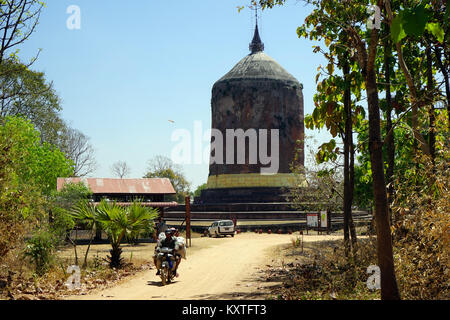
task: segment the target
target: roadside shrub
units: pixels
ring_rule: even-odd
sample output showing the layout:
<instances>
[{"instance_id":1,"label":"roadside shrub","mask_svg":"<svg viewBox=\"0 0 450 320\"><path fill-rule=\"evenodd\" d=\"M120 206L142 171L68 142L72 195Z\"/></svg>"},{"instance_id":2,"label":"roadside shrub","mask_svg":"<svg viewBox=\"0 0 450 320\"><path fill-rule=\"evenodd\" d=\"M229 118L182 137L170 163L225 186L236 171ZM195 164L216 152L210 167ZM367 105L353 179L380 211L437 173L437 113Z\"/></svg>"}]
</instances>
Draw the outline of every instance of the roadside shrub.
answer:
<instances>
[{"instance_id":1,"label":"roadside shrub","mask_svg":"<svg viewBox=\"0 0 450 320\"><path fill-rule=\"evenodd\" d=\"M50 225L51 230L55 237L55 240L57 240L58 244L62 243L66 240L69 235L70 231L76 226L74 220L67 210L62 208L56 207L52 211L53 222Z\"/></svg>"},{"instance_id":2,"label":"roadside shrub","mask_svg":"<svg viewBox=\"0 0 450 320\"><path fill-rule=\"evenodd\" d=\"M27 241L26 246L24 252L25 257L29 259L35 266L35 271L37 275L41 276L45 274L48 270L53 260L53 255L55 246L54 239L54 235L47 231L38 231L32 238Z\"/></svg>"}]
</instances>

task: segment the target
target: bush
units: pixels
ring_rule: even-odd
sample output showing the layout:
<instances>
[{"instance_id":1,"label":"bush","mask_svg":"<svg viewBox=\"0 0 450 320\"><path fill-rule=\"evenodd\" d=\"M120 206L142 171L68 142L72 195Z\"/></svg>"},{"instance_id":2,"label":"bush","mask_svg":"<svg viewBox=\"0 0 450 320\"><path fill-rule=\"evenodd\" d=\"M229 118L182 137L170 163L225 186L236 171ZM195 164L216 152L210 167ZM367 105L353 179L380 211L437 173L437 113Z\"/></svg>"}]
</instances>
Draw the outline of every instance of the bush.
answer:
<instances>
[{"instance_id":1,"label":"bush","mask_svg":"<svg viewBox=\"0 0 450 320\"><path fill-rule=\"evenodd\" d=\"M449 276L450 268L449 254L450 224L450 191L448 187L450 183L450 172L447 167L449 158L447 151L441 159L437 159L434 166L423 159L418 159L423 170L421 175L411 175L411 178L399 184L396 201L394 205L394 223L393 227L394 253L396 272L402 299L448 299L450 292ZM419 185L416 181L423 182Z\"/></svg>"},{"instance_id":2,"label":"bush","mask_svg":"<svg viewBox=\"0 0 450 320\"><path fill-rule=\"evenodd\" d=\"M54 239L54 235L47 231L38 231L32 238L28 240L25 248L24 253L25 257L29 259L35 266L35 272L40 276L44 275L48 270L53 260L53 255L55 246Z\"/></svg>"},{"instance_id":3,"label":"bush","mask_svg":"<svg viewBox=\"0 0 450 320\"><path fill-rule=\"evenodd\" d=\"M74 220L71 216L68 211L62 208L57 207L52 210L52 216L53 220L51 224L50 223L51 231L55 237L55 241L59 244L64 242L68 236L70 232L75 226Z\"/></svg>"}]
</instances>

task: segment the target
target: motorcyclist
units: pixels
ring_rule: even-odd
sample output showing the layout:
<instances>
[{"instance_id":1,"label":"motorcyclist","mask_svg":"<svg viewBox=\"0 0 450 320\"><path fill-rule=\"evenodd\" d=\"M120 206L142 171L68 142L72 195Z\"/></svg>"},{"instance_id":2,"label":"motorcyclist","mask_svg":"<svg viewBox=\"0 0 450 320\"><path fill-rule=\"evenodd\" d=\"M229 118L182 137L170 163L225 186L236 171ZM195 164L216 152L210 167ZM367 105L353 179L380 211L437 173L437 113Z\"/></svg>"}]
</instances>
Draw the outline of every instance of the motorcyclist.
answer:
<instances>
[{"instance_id":1,"label":"motorcyclist","mask_svg":"<svg viewBox=\"0 0 450 320\"><path fill-rule=\"evenodd\" d=\"M165 232L165 238L161 241L158 240L157 246L155 247L154 262L155 265L157 269L157 271L156 275L160 275L160 271L157 266L157 259L160 248L161 248L165 247L170 249L173 250L175 249L176 241L173 234L173 229L166 229ZM181 259L178 254L174 254L177 259L175 270L175 273Z\"/></svg>"}]
</instances>

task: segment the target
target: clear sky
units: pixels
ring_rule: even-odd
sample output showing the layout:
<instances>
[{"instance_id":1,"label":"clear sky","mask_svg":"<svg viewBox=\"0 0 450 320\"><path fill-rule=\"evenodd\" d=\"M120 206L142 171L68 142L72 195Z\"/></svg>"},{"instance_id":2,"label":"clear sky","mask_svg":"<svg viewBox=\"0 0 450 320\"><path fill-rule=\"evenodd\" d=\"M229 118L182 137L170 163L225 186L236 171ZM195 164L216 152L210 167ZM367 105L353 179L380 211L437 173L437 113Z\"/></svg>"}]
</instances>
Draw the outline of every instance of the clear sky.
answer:
<instances>
[{"instance_id":1,"label":"clear sky","mask_svg":"<svg viewBox=\"0 0 450 320\"><path fill-rule=\"evenodd\" d=\"M29 59L40 47L42 51L33 69L45 72L47 80L53 81L55 89L62 100L62 115L71 125L90 137L99 166L93 177L113 177L110 166L118 160L126 161L131 167L131 177L142 177L146 171L148 160L157 155L171 156L171 150L178 143L170 140L174 129L185 129L193 131L195 121L202 121L203 131L211 127L211 86L248 53L248 45L253 35L254 27L253 12L247 8L238 13L237 6L249 4L248 0L143 1L95 0L47 0L47 6L43 11L37 31L21 48L20 55L23 60ZM265 46L265 52L272 57L303 84L305 114L312 113L317 69L320 64L326 64L321 54L313 54L311 45L318 44L297 37L296 30L310 11L302 2L292 0L284 6L264 11L259 22L260 34ZM184 172L194 188L207 181L208 163L183 165ZM66 11L70 5L77 5L81 10L81 30L69 30L65 24L70 15ZM328 136L323 132L306 132L323 142Z\"/></svg>"}]
</instances>

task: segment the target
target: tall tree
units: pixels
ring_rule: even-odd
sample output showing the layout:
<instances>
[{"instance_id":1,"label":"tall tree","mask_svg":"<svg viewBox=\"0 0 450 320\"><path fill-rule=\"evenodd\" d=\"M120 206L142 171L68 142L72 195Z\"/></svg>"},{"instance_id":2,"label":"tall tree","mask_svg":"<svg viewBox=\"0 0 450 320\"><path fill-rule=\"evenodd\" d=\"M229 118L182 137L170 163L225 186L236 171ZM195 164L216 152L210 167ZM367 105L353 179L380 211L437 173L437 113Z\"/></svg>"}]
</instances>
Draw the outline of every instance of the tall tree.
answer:
<instances>
[{"instance_id":1,"label":"tall tree","mask_svg":"<svg viewBox=\"0 0 450 320\"><path fill-rule=\"evenodd\" d=\"M333 137L339 136L342 140L344 145L343 151L338 148L330 148L330 143L322 145L318 153L319 161L334 160L338 154L343 154L344 192L343 200L344 222L344 240L347 254L350 247L350 235L354 253L356 253L356 232L352 217L352 209L354 189L354 165L355 149L353 143L353 126L360 127L365 114L364 109L356 104L361 100L361 91L363 80L357 71L358 67L355 63L355 58L351 57L349 48L345 44L348 40L348 35L343 29L333 23L325 23L323 28L308 28L317 22L318 17L313 14L307 18L307 23L299 28L297 32L300 37L312 37L318 40L324 39L327 49L323 49L318 46L314 46L314 51L323 53L329 64L324 68L319 67L320 72L316 78L316 83L324 72L326 78L317 84L317 93L314 98L316 106L312 115L305 117L305 126L310 129L320 129L325 126L330 132ZM342 71L342 76L338 74ZM339 71L335 70L337 66Z\"/></svg>"},{"instance_id":2,"label":"tall tree","mask_svg":"<svg viewBox=\"0 0 450 320\"><path fill-rule=\"evenodd\" d=\"M371 161L374 199L377 236L377 252L378 262L381 272L381 291L382 299L399 299L400 297L395 274L393 256L392 241L389 218L389 207L387 199L386 185L384 173L384 168L380 122L380 113L375 62L379 37L379 30L375 27L369 32L368 45L362 37L360 32L352 26L347 26L347 30L350 35L352 44L357 52L358 59L365 82L369 115L369 148ZM377 0L377 7L383 8L383 0Z\"/></svg>"},{"instance_id":3,"label":"tall tree","mask_svg":"<svg viewBox=\"0 0 450 320\"><path fill-rule=\"evenodd\" d=\"M346 52L343 58L342 68L344 79L344 109L343 107L345 125L343 137L344 143L344 231L345 237L344 241L348 242L349 237L348 232L351 236L353 249L356 253L356 232L352 216L353 195L354 187L354 156L353 133L352 100L351 102L351 80L349 58L348 52Z\"/></svg>"},{"instance_id":4,"label":"tall tree","mask_svg":"<svg viewBox=\"0 0 450 320\"><path fill-rule=\"evenodd\" d=\"M61 108L60 104L60 100L53 88L53 84L46 81L44 73L30 70L28 67L21 63L14 62L9 59L0 64L0 120L8 116L19 116L30 120L41 135L41 141L55 145L59 144L60 137L63 132L65 125L60 115Z\"/></svg>"}]
</instances>

